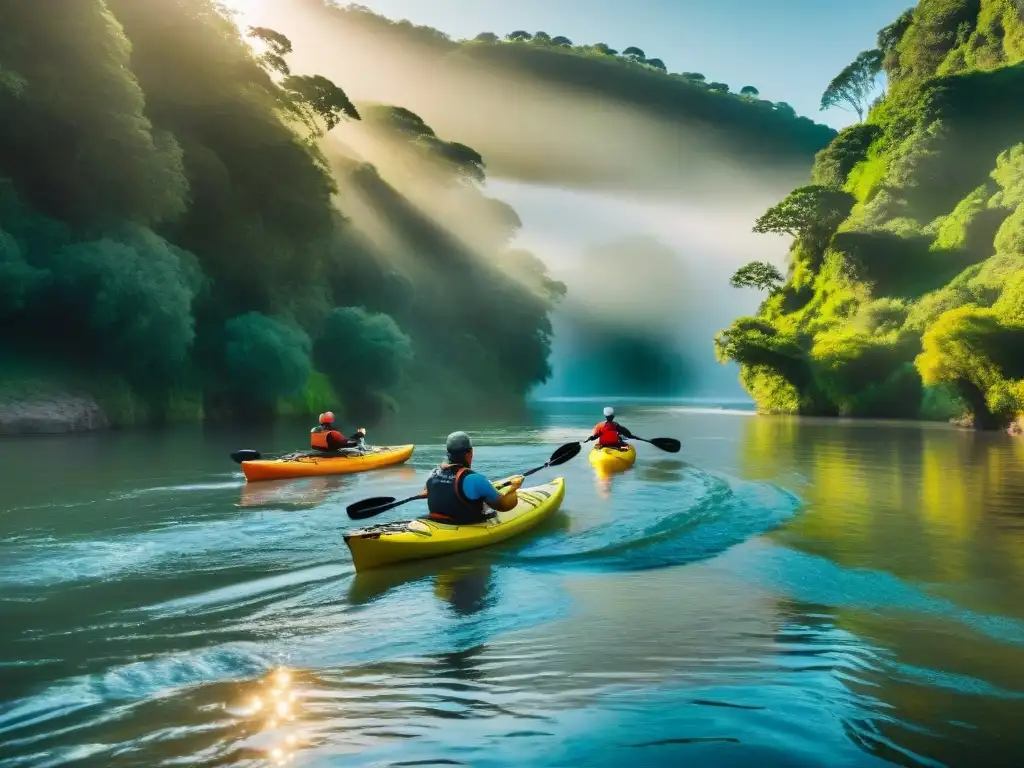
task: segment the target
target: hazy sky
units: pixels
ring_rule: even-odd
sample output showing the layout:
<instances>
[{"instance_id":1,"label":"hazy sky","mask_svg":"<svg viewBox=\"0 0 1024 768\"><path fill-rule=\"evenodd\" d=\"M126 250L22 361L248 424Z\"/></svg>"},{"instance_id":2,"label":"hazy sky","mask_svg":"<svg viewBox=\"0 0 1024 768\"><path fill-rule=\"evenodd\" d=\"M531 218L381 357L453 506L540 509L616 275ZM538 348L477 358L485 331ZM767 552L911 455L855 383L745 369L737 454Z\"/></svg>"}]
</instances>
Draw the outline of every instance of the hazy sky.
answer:
<instances>
[{"instance_id":1,"label":"hazy sky","mask_svg":"<svg viewBox=\"0 0 1024 768\"><path fill-rule=\"evenodd\" d=\"M759 89L763 98L791 103L799 113L839 128L853 122L853 116L837 109L824 114L817 111L821 92L835 74L862 50L873 47L877 31L893 21L903 10L916 4L911 0L633 0L364 0L360 3L391 18L401 18L438 28L456 38L472 37L484 30L503 35L517 29L565 35L577 43L605 42L619 50L635 44L649 56L663 59L670 71L698 71L715 80L727 83L735 90L750 83Z\"/></svg>"}]
</instances>

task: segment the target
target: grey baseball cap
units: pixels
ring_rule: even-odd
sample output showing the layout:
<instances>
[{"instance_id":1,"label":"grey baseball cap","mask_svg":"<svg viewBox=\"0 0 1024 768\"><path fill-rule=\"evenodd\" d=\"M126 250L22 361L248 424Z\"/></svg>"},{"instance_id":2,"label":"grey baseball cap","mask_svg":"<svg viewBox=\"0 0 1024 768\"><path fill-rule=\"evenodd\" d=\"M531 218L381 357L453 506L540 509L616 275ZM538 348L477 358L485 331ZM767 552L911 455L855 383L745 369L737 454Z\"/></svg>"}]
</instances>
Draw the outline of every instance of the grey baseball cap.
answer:
<instances>
[{"instance_id":1,"label":"grey baseball cap","mask_svg":"<svg viewBox=\"0 0 1024 768\"><path fill-rule=\"evenodd\" d=\"M458 455L466 453L473 449L471 438L467 433L460 431L452 432L447 438L446 443L446 449L449 455Z\"/></svg>"}]
</instances>

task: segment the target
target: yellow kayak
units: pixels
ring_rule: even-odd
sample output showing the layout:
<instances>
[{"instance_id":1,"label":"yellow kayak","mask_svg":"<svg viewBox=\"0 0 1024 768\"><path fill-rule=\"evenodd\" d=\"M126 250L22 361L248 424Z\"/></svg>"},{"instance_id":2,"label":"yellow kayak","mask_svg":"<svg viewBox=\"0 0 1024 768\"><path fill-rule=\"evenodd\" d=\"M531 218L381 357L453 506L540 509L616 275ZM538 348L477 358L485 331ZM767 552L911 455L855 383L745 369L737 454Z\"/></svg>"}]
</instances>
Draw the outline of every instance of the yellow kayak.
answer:
<instances>
[{"instance_id":1,"label":"yellow kayak","mask_svg":"<svg viewBox=\"0 0 1024 768\"><path fill-rule=\"evenodd\" d=\"M601 472L614 472L627 470L633 466L636 460L636 451L632 445L627 444L625 448L594 447L589 456L591 464Z\"/></svg>"},{"instance_id":2,"label":"yellow kayak","mask_svg":"<svg viewBox=\"0 0 1024 768\"><path fill-rule=\"evenodd\" d=\"M337 456L321 456L304 454L277 459L265 459L241 462L241 467L248 482L279 479L297 478L354 473L397 465L406 462L411 456L415 446L410 444L401 446L382 446L369 448L364 452L353 451Z\"/></svg>"},{"instance_id":3,"label":"yellow kayak","mask_svg":"<svg viewBox=\"0 0 1024 768\"><path fill-rule=\"evenodd\" d=\"M564 497L564 479L557 478L546 485L519 489L519 504L510 512L497 512L495 518L483 523L462 526L447 524L427 519L419 519L383 524L349 532L343 537L351 552L356 570L362 571L405 561L431 558L475 549L507 540L532 528L558 510Z\"/></svg>"}]
</instances>

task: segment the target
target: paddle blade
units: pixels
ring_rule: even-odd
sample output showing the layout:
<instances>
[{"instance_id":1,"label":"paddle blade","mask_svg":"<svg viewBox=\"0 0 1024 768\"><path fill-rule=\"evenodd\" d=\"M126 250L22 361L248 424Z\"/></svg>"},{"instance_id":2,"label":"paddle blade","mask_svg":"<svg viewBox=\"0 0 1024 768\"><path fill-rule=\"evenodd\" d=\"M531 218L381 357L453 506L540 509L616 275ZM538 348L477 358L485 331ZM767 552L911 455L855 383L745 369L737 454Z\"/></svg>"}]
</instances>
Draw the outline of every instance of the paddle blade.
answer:
<instances>
[{"instance_id":1,"label":"paddle blade","mask_svg":"<svg viewBox=\"0 0 1024 768\"><path fill-rule=\"evenodd\" d=\"M230 456L232 460L237 463L240 464L245 461L252 461L259 460L261 456L260 452L249 449L244 449L233 452Z\"/></svg>"},{"instance_id":2,"label":"paddle blade","mask_svg":"<svg viewBox=\"0 0 1024 768\"><path fill-rule=\"evenodd\" d=\"M372 516L383 510L378 508L394 503L397 500L393 497L372 497L349 505L346 509L348 516L353 519L361 519Z\"/></svg>"},{"instance_id":3,"label":"paddle blade","mask_svg":"<svg viewBox=\"0 0 1024 768\"><path fill-rule=\"evenodd\" d=\"M664 451L672 453L678 453L681 449L681 443L678 439L661 437L663 438L655 438L649 441L653 445Z\"/></svg>"},{"instance_id":4,"label":"paddle blade","mask_svg":"<svg viewBox=\"0 0 1024 768\"><path fill-rule=\"evenodd\" d=\"M546 466L557 466L565 463L581 453L582 447L578 441L561 445L552 455Z\"/></svg>"}]
</instances>

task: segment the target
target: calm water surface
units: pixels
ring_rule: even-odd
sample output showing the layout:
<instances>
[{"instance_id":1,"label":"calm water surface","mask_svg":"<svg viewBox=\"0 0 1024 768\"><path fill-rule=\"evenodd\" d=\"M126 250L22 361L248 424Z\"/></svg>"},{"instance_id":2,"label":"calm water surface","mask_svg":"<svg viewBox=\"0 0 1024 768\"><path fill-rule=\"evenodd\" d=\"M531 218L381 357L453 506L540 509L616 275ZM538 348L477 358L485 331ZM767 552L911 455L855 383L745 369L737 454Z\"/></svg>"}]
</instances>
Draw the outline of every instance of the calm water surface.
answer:
<instances>
[{"instance_id":1,"label":"calm water surface","mask_svg":"<svg viewBox=\"0 0 1024 768\"><path fill-rule=\"evenodd\" d=\"M478 442L477 467L496 478L539 465L556 445L586 433L600 406L549 402L519 424L409 424L372 430L373 443L417 442L417 453L405 467L356 476L246 486L226 454L239 446L271 450L301 446L308 424L294 423L238 434L199 429L0 441L0 765L21 765L658 766L1024 765L1024 441L933 426L800 421L645 404L620 408L621 420L638 435L680 437L684 449L675 457L642 445L635 470L599 480L583 455L557 471L567 479L567 502L547 526L497 549L356 577L341 534L350 527L345 504L370 495L410 496L442 455L444 435L454 427L471 430ZM380 518L400 519L420 510L406 506Z\"/></svg>"}]
</instances>

